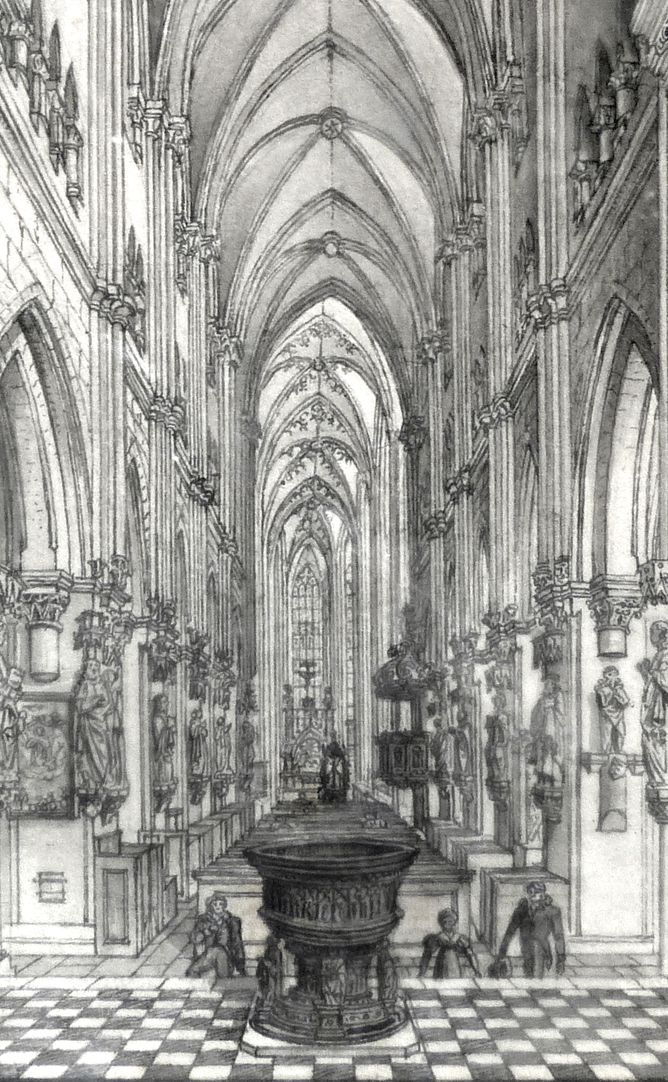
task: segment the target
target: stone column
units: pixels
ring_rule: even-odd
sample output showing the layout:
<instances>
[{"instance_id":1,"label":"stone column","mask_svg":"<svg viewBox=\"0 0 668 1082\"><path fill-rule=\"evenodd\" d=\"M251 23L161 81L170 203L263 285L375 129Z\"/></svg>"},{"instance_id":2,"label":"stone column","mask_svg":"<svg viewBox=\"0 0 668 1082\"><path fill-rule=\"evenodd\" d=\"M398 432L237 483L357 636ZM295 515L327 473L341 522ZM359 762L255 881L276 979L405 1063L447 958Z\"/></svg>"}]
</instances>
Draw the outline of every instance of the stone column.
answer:
<instances>
[{"instance_id":1,"label":"stone column","mask_svg":"<svg viewBox=\"0 0 668 1082\"><path fill-rule=\"evenodd\" d=\"M60 675L60 636L63 630L61 619L69 603L73 580L68 573L60 571L23 572L23 602L26 608L29 643L31 679L39 683L48 683L58 679Z\"/></svg>"},{"instance_id":2,"label":"stone column","mask_svg":"<svg viewBox=\"0 0 668 1082\"><path fill-rule=\"evenodd\" d=\"M444 504L445 498L444 469L444 430L443 397L451 375L451 353L449 336L444 329L422 338L418 351L418 357L427 370L429 414L430 480L430 501L431 513L424 527L427 537L431 541L430 560L432 642L426 645L431 658L444 662L447 651L447 614L445 602L445 542Z\"/></svg>"}]
</instances>

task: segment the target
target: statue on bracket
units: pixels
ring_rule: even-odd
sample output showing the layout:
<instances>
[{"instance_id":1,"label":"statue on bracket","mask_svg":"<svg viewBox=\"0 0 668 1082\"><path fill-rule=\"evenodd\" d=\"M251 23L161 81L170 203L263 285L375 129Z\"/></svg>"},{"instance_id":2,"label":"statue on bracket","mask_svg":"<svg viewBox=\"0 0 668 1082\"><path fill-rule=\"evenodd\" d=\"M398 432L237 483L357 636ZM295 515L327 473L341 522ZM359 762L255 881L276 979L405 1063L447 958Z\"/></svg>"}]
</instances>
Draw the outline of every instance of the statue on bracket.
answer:
<instances>
[{"instance_id":1,"label":"statue on bracket","mask_svg":"<svg viewBox=\"0 0 668 1082\"><path fill-rule=\"evenodd\" d=\"M227 720L227 713L221 713L216 717L214 725L215 760L215 771L213 784L216 797L220 800L224 800L228 794L235 777L232 765L233 741L233 723Z\"/></svg>"},{"instance_id":2,"label":"statue on bracket","mask_svg":"<svg viewBox=\"0 0 668 1082\"><path fill-rule=\"evenodd\" d=\"M559 676L555 674L548 674L545 678L542 692L532 712L530 725L531 743L529 762L536 767L539 783L554 786L563 785L564 769L565 722L565 700Z\"/></svg>"},{"instance_id":3,"label":"statue on bracket","mask_svg":"<svg viewBox=\"0 0 668 1082\"><path fill-rule=\"evenodd\" d=\"M209 781L210 766L209 739L208 725L201 706L197 706L192 710L190 718L188 736L189 768L189 789L190 803L197 806L201 803Z\"/></svg>"},{"instance_id":4,"label":"statue on bracket","mask_svg":"<svg viewBox=\"0 0 668 1082\"><path fill-rule=\"evenodd\" d=\"M485 749L485 757L487 768L486 783L491 799L498 804L507 805L510 790L509 769L509 736L510 721L505 692L497 691L493 696L494 713L487 718L486 729L488 734Z\"/></svg>"},{"instance_id":5,"label":"statue on bracket","mask_svg":"<svg viewBox=\"0 0 668 1082\"><path fill-rule=\"evenodd\" d=\"M157 813L164 810L169 806L177 787L174 769L174 760L176 748L176 722L169 712L169 697L164 691L153 696L151 716L151 729L153 752L153 792L154 808Z\"/></svg>"},{"instance_id":6,"label":"statue on bracket","mask_svg":"<svg viewBox=\"0 0 668 1082\"><path fill-rule=\"evenodd\" d=\"M120 663L105 665L99 657L89 656L85 660L82 674L74 698L75 727L74 734L74 745L77 774L77 791L80 804L89 816L100 814L104 824L112 817L126 798L129 790L125 765L125 747L122 714Z\"/></svg>"},{"instance_id":7,"label":"statue on bracket","mask_svg":"<svg viewBox=\"0 0 668 1082\"><path fill-rule=\"evenodd\" d=\"M601 751L606 754L614 755L623 754L626 734L625 710L631 704L623 684L617 667L611 665L605 667L601 676L595 686L595 694L599 712L599 719Z\"/></svg>"},{"instance_id":8,"label":"statue on bracket","mask_svg":"<svg viewBox=\"0 0 668 1082\"><path fill-rule=\"evenodd\" d=\"M12 805L17 797L19 788L18 767L18 750L19 740L26 716L18 709L18 700L22 691L22 674L17 668L8 667L0 654L0 811Z\"/></svg>"},{"instance_id":9,"label":"statue on bracket","mask_svg":"<svg viewBox=\"0 0 668 1082\"><path fill-rule=\"evenodd\" d=\"M645 680L641 710L641 749L647 784L646 792L649 811L659 823L668 823L668 754L666 726L668 711L668 622L660 620L653 623L650 628L650 640L656 651L653 659L644 661L639 667Z\"/></svg>"}]
</instances>

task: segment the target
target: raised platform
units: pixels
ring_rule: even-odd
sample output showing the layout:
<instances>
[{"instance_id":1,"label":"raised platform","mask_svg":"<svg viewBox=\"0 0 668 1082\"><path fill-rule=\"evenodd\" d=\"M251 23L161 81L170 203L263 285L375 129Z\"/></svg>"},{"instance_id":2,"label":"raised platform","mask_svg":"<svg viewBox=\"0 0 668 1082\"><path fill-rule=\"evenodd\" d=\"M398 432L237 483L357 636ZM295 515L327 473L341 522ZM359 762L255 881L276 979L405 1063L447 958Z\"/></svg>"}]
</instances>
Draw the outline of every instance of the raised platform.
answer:
<instances>
[{"instance_id":1,"label":"raised platform","mask_svg":"<svg viewBox=\"0 0 668 1082\"><path fill-rule=\"evenodd\" d=\"M345 1045L346 1056L367 1061L370 1055L388 1056L405 1059L410 1064L410 1058L419 1054L420 1050L419 1037L413 1022L409 1017L408 1021L391 1035L378 1039ZM288 1058L292 1063L301 1056L307 1061L313 1061L314 1051L313 1045L281 1041L257 1032L248 1021L240 1043L240 1050L265 1061L279 1061ZM324 1060L331 1058L335 1061L341 1054L343 1046L318 1044L317 1055Z\"/></svg>"}]
</instances>

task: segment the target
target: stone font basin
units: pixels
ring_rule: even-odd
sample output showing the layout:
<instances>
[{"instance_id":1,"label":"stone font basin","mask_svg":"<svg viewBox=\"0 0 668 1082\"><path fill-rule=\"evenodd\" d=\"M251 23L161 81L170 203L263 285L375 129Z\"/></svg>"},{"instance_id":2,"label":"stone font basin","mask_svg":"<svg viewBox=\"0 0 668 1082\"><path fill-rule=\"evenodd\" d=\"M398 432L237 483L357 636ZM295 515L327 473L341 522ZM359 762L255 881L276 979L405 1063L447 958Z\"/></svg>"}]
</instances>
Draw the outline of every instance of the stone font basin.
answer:
<instances>
[{"instance_id":1,"label":"stone font basin","mask_svg":"<svg viewBox=\"0 0 668 1082\"><path fill-rule=\"evenodd\" d=\"M387 938L403 916L396 902L401 880L418 853L417 847L394 840L335 838L312 838L258 845L243 850L247 859L260 873L263 883L263 905L260 913L272 932L259 971L259 989L250 1024L262 1033L291 1041L333 1043L377 1039L403 1026L406 1015Z\"/></svg>"}]
</instances>

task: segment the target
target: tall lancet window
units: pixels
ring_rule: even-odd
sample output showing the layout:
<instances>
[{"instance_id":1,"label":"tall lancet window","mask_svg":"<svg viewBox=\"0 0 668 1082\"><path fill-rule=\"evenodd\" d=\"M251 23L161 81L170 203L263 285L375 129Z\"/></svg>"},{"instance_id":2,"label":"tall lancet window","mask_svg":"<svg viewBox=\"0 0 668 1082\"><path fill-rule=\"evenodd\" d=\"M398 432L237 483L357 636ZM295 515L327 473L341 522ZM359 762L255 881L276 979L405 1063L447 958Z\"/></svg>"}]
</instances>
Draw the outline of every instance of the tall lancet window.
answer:
<instances>
[{"instance_id":1,"label":"tall lancet window","mask_svg":"<svg viewBox=\"0 0 668 1082\"><path fill-rule=\"evenodd\" d=\"M293 584L291 602L292 632L292 662L294 687L309 689L309 694L319 700L319 693L323 684L323 602L320 581L311 563L305 562L296 574Z\"/></svg>"}]
</instances>

